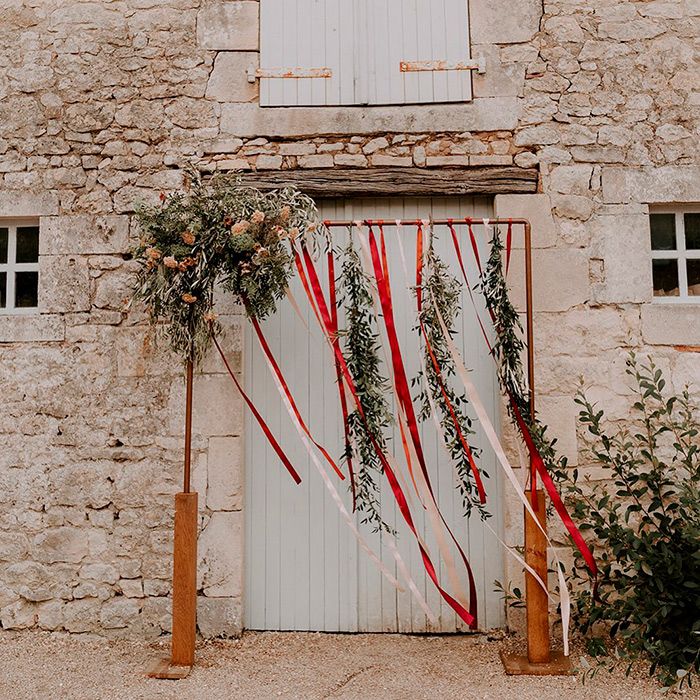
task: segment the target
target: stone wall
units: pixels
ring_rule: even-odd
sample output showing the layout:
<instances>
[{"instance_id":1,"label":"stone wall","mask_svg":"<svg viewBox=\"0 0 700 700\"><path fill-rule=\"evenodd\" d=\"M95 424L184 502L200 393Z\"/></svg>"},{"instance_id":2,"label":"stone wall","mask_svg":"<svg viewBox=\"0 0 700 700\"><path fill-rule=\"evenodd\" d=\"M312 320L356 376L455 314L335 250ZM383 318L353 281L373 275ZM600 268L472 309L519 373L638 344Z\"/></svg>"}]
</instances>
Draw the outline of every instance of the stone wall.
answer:
<instances>
[{"instance_id":1,"label":"stone wall","mask_svg":"<svg viewBox=\"0 0 700 700\"><path fill-rule=\"evenodd\" d=\"M651 351L677 387L700 376L700 355L686 350L700 344L700 307L652 305L647 216L649 203L700 202L698 33L700 21L699 1L525 0L471 1L473 52L487 57L487 73L474 76L474 99L470 104L396 107L261 108L244 72L258 61L258 2L233 0L5 0L0 15L0 217L29 217L41 220L40 315L0 318L0 373L5 400L0 426L0 622L4 628L38 627L110 635L160 635L168 626L172 494L179 490L184 389L177 365L157 347L140 317L123 309L132 267L127 251L134 235L129 218L137 201L151 201L182 183L181 165L194 160L207 170L406 166L538 165L542 174L540 195L498 195L495 209L504 216L529 216L535 225L537 381L540 410L572 463L585 468L572 398L578 376L584 374L593 395L623 419L628 393L622 375L628 349ZM206 635L234 634L241 628L243 467L241 405L213 357L198 376L195 424L195 482L201 501L199 629ZM236 308L223 309L228 345L240 370L240 330ZM508 534L514 543L520 539L520 507L509 503ZM514 290L523 272L514 266ZM234 407L224 415L216 406Z\"/></svg>"}]
</instances>

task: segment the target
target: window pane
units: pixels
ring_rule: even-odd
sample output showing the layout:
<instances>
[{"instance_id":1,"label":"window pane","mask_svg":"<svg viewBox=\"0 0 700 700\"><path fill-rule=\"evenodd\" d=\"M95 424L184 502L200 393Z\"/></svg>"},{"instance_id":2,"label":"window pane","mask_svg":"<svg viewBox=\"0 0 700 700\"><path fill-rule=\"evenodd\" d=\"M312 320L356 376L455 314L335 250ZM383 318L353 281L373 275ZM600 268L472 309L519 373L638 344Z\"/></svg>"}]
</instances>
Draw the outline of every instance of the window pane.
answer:
<instances>
[{"instance_id":1,"label":"window pane","mask_svg":"<svg viewBox=\"0 0 700 700\"><path fill-rule=\"evenodd\" d=\"M38 272L34 271L32 272L26 271L15 273L15 307L20 308L28 308L37 307L38 303Z\"/></svg>"},{"instance_id":2,"label":"window pane","mask_svg":"<svg viewBox=\"0 0 700 700\"><path fill-rule=\"evenodd\" d=\"M0 264L7 263L8 245L8 228L0 228Z\"/></svg>"},{"instance_id":3,"label":"window pane","mask_svg":"<svg viewBox=\"0 0 700 700\"><path fill-rule=\"evenodd\" d=\"M696 250L700 249L700 213L686 213L684 216L684 224L685 232L686 248L690 250Z\"/></svg>"},{"instance_id":4,"label":"window pane","mask_svg":"<svg viewBox=\"0 0 700 700\"><path fill-rule=\"evenodd\" d=\"M676 250L675 214L650 214L651 242L652 250Z\"/></svg>"},{"instance_id":5,"label":"window pane","mask_svg":"<svg viewBox=\"0 0 700 700\"><path fill-rule=\"evenodd\" d=\"M688 296L700 296L700 260L688 260L687 263L688 289Z\"/></svg>"},{"instance_id":6,"label":"window pane","mask_svg":"<svg viewBox=\"0 0 700 700\"><path fill-rule=\"evenodd\" d=\"M0 308L6 308L6 294L7 276L7 272L0 272Z\"/></svg>"},{"instance_id":7,"label":"window pane","mask_svg":"<svg viewBox=\"0 0 700 700\"><path fill-rule=\"evenodd\" d=\"M18 227L17 232L17 241L16 262L21 263L32 263L38 261L39 241L39 228L35 226L29 227Z\"/></svg>"},{"instance_id":8,"label":"window pane","mask_svg":"<svg viewBox=\"0 0 700 700\"><path fill-rule=\"evenodd\" d=\"M676 260L653 260L653 274L654 296L679 296L678 268L678 264Z\"/></svg>"}]
</instances>

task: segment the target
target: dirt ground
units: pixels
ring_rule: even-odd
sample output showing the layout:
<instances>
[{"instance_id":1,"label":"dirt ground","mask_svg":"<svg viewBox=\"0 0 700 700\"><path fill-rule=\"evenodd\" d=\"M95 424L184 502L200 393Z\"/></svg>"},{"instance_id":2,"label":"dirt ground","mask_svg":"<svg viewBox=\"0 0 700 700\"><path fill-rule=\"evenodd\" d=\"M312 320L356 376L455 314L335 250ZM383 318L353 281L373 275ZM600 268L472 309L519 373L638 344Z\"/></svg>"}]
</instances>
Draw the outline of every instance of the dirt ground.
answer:
<instances>
[{"instance_id":1,"label":"dirt ground","mask_svg":"<svg viewBox=\"0 0 700 700\"><path fill-rule=\"evenodd\" d=\"M506 677L498 655L499 649L514 642L489 641L484 637L304 634L298 633L246 633L242 639L200 643L196 667L187 679L176 681L146 679L144 672L156 658L167 655L167 643L148 644L33 632L11 633L0 633L0 700L86 700L133 700L168 699L189 700L306 699L447 700L451 699L584 700L649 700L666 697L642 669L628 678L621 671L609 674L606 670L584 684L578 677L558 678ZM683 694L688 698L700 697L695 688ZM575 652L571 657L578 663L581 655Z\"/></svg>"}]
</instances>

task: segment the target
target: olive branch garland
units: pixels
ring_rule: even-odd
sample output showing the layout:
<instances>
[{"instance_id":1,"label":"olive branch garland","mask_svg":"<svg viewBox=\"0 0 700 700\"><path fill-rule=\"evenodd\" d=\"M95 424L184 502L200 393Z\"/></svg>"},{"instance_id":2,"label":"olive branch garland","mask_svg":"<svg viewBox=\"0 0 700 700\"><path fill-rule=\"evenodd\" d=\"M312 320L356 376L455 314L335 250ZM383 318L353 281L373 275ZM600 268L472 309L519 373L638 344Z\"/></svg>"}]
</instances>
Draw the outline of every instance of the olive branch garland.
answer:
<instances>
[{"instance_id":1,"label":"olive branch garland","mask_svg":"<svg viewBox=\"0 0 700 700\"><path fill-rule=\"evenodd\" d=\"M419 419L424 422L431 416L431 398L437 409L446 447L458 473L457 487L461 496L465 514L468 518L476 508L483 520L492 516L480 501L469 460L460 439L458 431L442 390L444 390L453 408L463 437L467 440L476 433L472 428L472 420L466 411L468 400L464 393L457 393L448 381L456 372L438 317L439 313L447 327L451 337L455 337L454 323L460 311L460 283L450 272L448 265L438 256L434 246L435 234L431 228L429 241L424 260L424 276L421 291L426 300L419 313L419 324L413 328L422 336L421 321L434 355L441 370L442 378L438 376L424 338L421 350L424 357L423 367L412 380L412 385L421 387L417 398L420 406ZM475 459L480 455L480 450L472 447L472 453ZM482 469L481 474L488 476Z\"/></svg>"},{"instance_id":2,"label":"olive branch garland","mask_svg":"<svg viewBox=\"0 0 700 700\"><path fill-rule=\"evenodd\" d=\"M351 237L343 251L342 280L341 294L337 303L345 309L346 327L338 334L344 342L344 354L364 416L364 421L357 408L348 415L348 431L350 439L344 455L347 460L359 455L359 464L355 474L356 502L358 511L363 513L363 523L371 524L375 531L383 530L390 533L394 532L382 519L379 497L380 489L379 483L383 470L372 436L383 451L387 442L383 432L393 423L390 405L385 397L390 384L382 374L379 353L379 338L378 325L372 302L371 281L364 271L360 257Z\"/></svg>"},{"instance_id":3,"label":"olive branch garland","mask_svg":"<svg viewBox=\"0 0 700 700\"><path fill-rule=\"evenodd\" d=\"M478 286L484 297L487 309L494 321L496 332L496 340L491 347L497 362L499 383L504 394L512 396L515 403L532 436L533 441L545 464L555 478L559 480L566 478L564 471L567 465L567 457L557 454L555 447L556 439L550 439L546 434L547 426L531 416L529 401L529 389L524 375L522 359L526 346L522 338L523 330L519 315L509 297L507 281L504 274L503 255L504 248L498 226L494 226L490 240L490 254L484 269L480 273L480 281ZM515 423L515 413L510 401L507 401L507 410L511 420Z\"/></svg>"}]
</instances>

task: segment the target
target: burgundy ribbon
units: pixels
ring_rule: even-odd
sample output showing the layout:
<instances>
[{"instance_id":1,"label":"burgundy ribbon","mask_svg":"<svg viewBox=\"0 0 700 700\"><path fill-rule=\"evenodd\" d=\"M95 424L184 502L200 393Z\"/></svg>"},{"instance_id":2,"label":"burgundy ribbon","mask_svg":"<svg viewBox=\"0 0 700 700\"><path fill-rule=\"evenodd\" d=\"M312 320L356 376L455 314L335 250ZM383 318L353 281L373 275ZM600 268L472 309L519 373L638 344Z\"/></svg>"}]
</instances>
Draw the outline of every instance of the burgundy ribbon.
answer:
<instances>
[{"instance_id":1,"label":"burgundy ribbon","mask_svg":"<svg viewBox=\"0 0 700 700\"><path fill-rule=\"evenodd\" d=\"M266 437L281 461L297 484L301 483L301 479L277 441L263 418L249 397L244 390L231 368L215 336L212 334L213 341L219 353L230 376L242 397L253 414Z\"/></svg>"}]
</instances>

